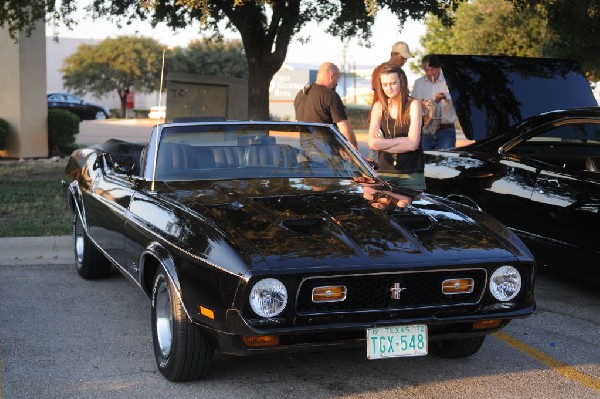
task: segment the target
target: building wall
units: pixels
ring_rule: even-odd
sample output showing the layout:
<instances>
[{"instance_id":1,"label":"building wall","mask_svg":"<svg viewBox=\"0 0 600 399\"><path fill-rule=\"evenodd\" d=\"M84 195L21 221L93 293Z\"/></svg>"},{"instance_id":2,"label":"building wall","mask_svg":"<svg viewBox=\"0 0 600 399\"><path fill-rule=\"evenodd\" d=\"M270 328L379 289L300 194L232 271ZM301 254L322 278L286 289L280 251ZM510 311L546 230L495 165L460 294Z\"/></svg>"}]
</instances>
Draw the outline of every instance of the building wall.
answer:
<instances>
[{"instance_id":1,"label":"building wall","mask_svg":"<svg viewBox=\"0 0 600 399\"><path fill-rule=\"evenodd\" d=\"M241 79L229 78L182 73L167 74L167 102L166 119L171 120L179 118L218 117L234 120L243 120L248 118L248 91L247 80Z\"/></svg>"},{"instance_id":2,"label":"building wall","mask_svg":"<svg viewBox=\"0 0 600 399\"><path fill-rule=\"evenodd\" d=\"M45 24L42 22L37 24L36 28L28 38L23 32L18 36L18 44L11 39L7 29L0 29L0 71L0 85L4 93L0 97L0 117L6 120L10 125L11 135L7 148L0 156L24 158L47 157L48 153L46 82L45 55Z\"/></svg>"}]
</instances>

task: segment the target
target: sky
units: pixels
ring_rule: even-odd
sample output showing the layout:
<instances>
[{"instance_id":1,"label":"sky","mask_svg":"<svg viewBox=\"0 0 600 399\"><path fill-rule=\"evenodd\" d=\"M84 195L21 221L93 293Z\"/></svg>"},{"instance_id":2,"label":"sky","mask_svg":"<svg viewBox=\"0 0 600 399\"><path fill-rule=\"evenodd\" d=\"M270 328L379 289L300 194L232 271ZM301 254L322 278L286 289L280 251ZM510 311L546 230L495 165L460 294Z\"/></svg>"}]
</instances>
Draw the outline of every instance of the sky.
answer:
<instances>
[{"instance_id":1,"label":"sky","mask_svg":"<svg viewBox=\"0 0 600 399\"><path fill-rule=\"evenodd\" d=\"M344 58L349 70L355 67L375 66L389 59L389 55L392 45L397 41L405 41L413 53L420 48L419 39L426 32L423 23L409 20L400 32L397 19L387 10L379 10L373 28L372 47L368 48L359 45L356 39L350 40L344 55L344 47L340 39L324 33L325 27L314 23L306 25L299 35L305 37L310 36L311 40L306 44L301 44L293 40L288 49L286 63L307 64L317 66L326 61L333 62L343 69ZM57 31L59 37L90 39L102 39L124 35L132 35L137 34L154 38L158 41L170 47L185 46L192 40L202 38L199 23L183 30L174 32L164 24L160 24L156 28L152 28L150 24L138 21L134 25L125 26L119 30L114 24L104 20L93 21L83 16L72 31L60 26ZM406 66L409 83L418 78ZM235 32L224 35L229 39L240 38ZM51 26L47 26L46 34L51 35L55 32Z\"/></svg>"}]
</instances>

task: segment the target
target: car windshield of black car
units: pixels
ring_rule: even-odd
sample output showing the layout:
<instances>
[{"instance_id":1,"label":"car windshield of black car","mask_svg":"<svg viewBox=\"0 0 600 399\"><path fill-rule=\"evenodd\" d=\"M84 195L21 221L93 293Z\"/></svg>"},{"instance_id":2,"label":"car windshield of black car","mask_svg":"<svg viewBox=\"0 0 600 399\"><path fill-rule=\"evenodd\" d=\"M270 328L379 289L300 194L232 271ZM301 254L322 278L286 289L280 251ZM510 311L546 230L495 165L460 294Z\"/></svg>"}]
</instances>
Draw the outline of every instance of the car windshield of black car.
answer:
<instances>
[{"instance_id":1,"label":"car windshield of black car","mask_svg":"<svg viewBox=\"0 0 600 399\"><path fill-rule=\"evenodd\" d=\"M373 177L372 172L353 152L341 136L337 135L327 126L321 126L297 124L191 124L189 125L177 125L163 128L159 145L156 164L156 180L194 180L313 177L330 178L351 178L363 176Z\"/></svg>"}]
</instances>

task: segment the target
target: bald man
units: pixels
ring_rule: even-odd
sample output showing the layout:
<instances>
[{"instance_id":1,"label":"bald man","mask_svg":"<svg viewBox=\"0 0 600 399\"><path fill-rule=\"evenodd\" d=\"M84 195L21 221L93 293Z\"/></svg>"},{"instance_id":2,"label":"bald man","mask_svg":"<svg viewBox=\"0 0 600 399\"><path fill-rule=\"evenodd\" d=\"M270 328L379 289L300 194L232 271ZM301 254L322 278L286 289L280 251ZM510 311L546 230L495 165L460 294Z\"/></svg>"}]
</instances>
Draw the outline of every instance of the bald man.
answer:
<instances>
[{"instance_id":1,"label":"bald man","mask_svg":"<svg viewBox=\"0 0 600 399\"><path fill-rule=\"evenodd\" d=\"M337 84L340 76L338 67L334 63L326 62L319 67L315 83L306 86L298 92L294 102L296 117L297 121L315 122L335 124L339 130L354 147L358 149L357 139L348 119L345 107L340 97L335 90Z\"/></svg>"}]
</instances>

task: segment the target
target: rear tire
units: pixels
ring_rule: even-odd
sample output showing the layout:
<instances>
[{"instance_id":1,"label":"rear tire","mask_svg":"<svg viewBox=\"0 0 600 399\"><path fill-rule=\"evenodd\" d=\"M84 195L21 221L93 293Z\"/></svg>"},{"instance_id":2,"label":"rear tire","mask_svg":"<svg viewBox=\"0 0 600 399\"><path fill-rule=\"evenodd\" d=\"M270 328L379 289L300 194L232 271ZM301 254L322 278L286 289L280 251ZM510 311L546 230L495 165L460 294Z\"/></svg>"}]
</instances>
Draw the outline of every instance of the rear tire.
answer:
<instances>
[{"instance_id":1,"label":"rear tire","mask_svg":"<svg viewBox=\"0 0 600 399\"><path fill-rule=\"evenodd\" d=\"M465 339L448 340L432 343L429 350L434 354L442 358L451 359L455 359L468 357L478 352L485 340L485 336L478 336L480 337L464 338Z\"/></svg>"},{"instance_id":2,"label":"rear tire","mask_svg":"<svg viewBox=\"0 0 600 399\"><path fill-rule=\"evenodd\" d=\"M77 271L82 278L87 279L98 279L108 277L111 271L111 264L106 258L91 242L86 233L81 220L77 212L75 212L73 222L73 238L75 261Z\"/></svg>"},{"instance_id":3,"label":"rear tire","mask_svg":"<svg viewBox=\"0 0 600 399\"><path fill-rule=\"evenodd\" d=\"M173 285L162 266L156 274L153 287L151 313L154 352L158 369L165 378L171 381L187 381L200 379L206 374L212 360L214 351L212 346L208 341L199 327L193 324L186 314Z\"/></svg>"}]
</instances>

